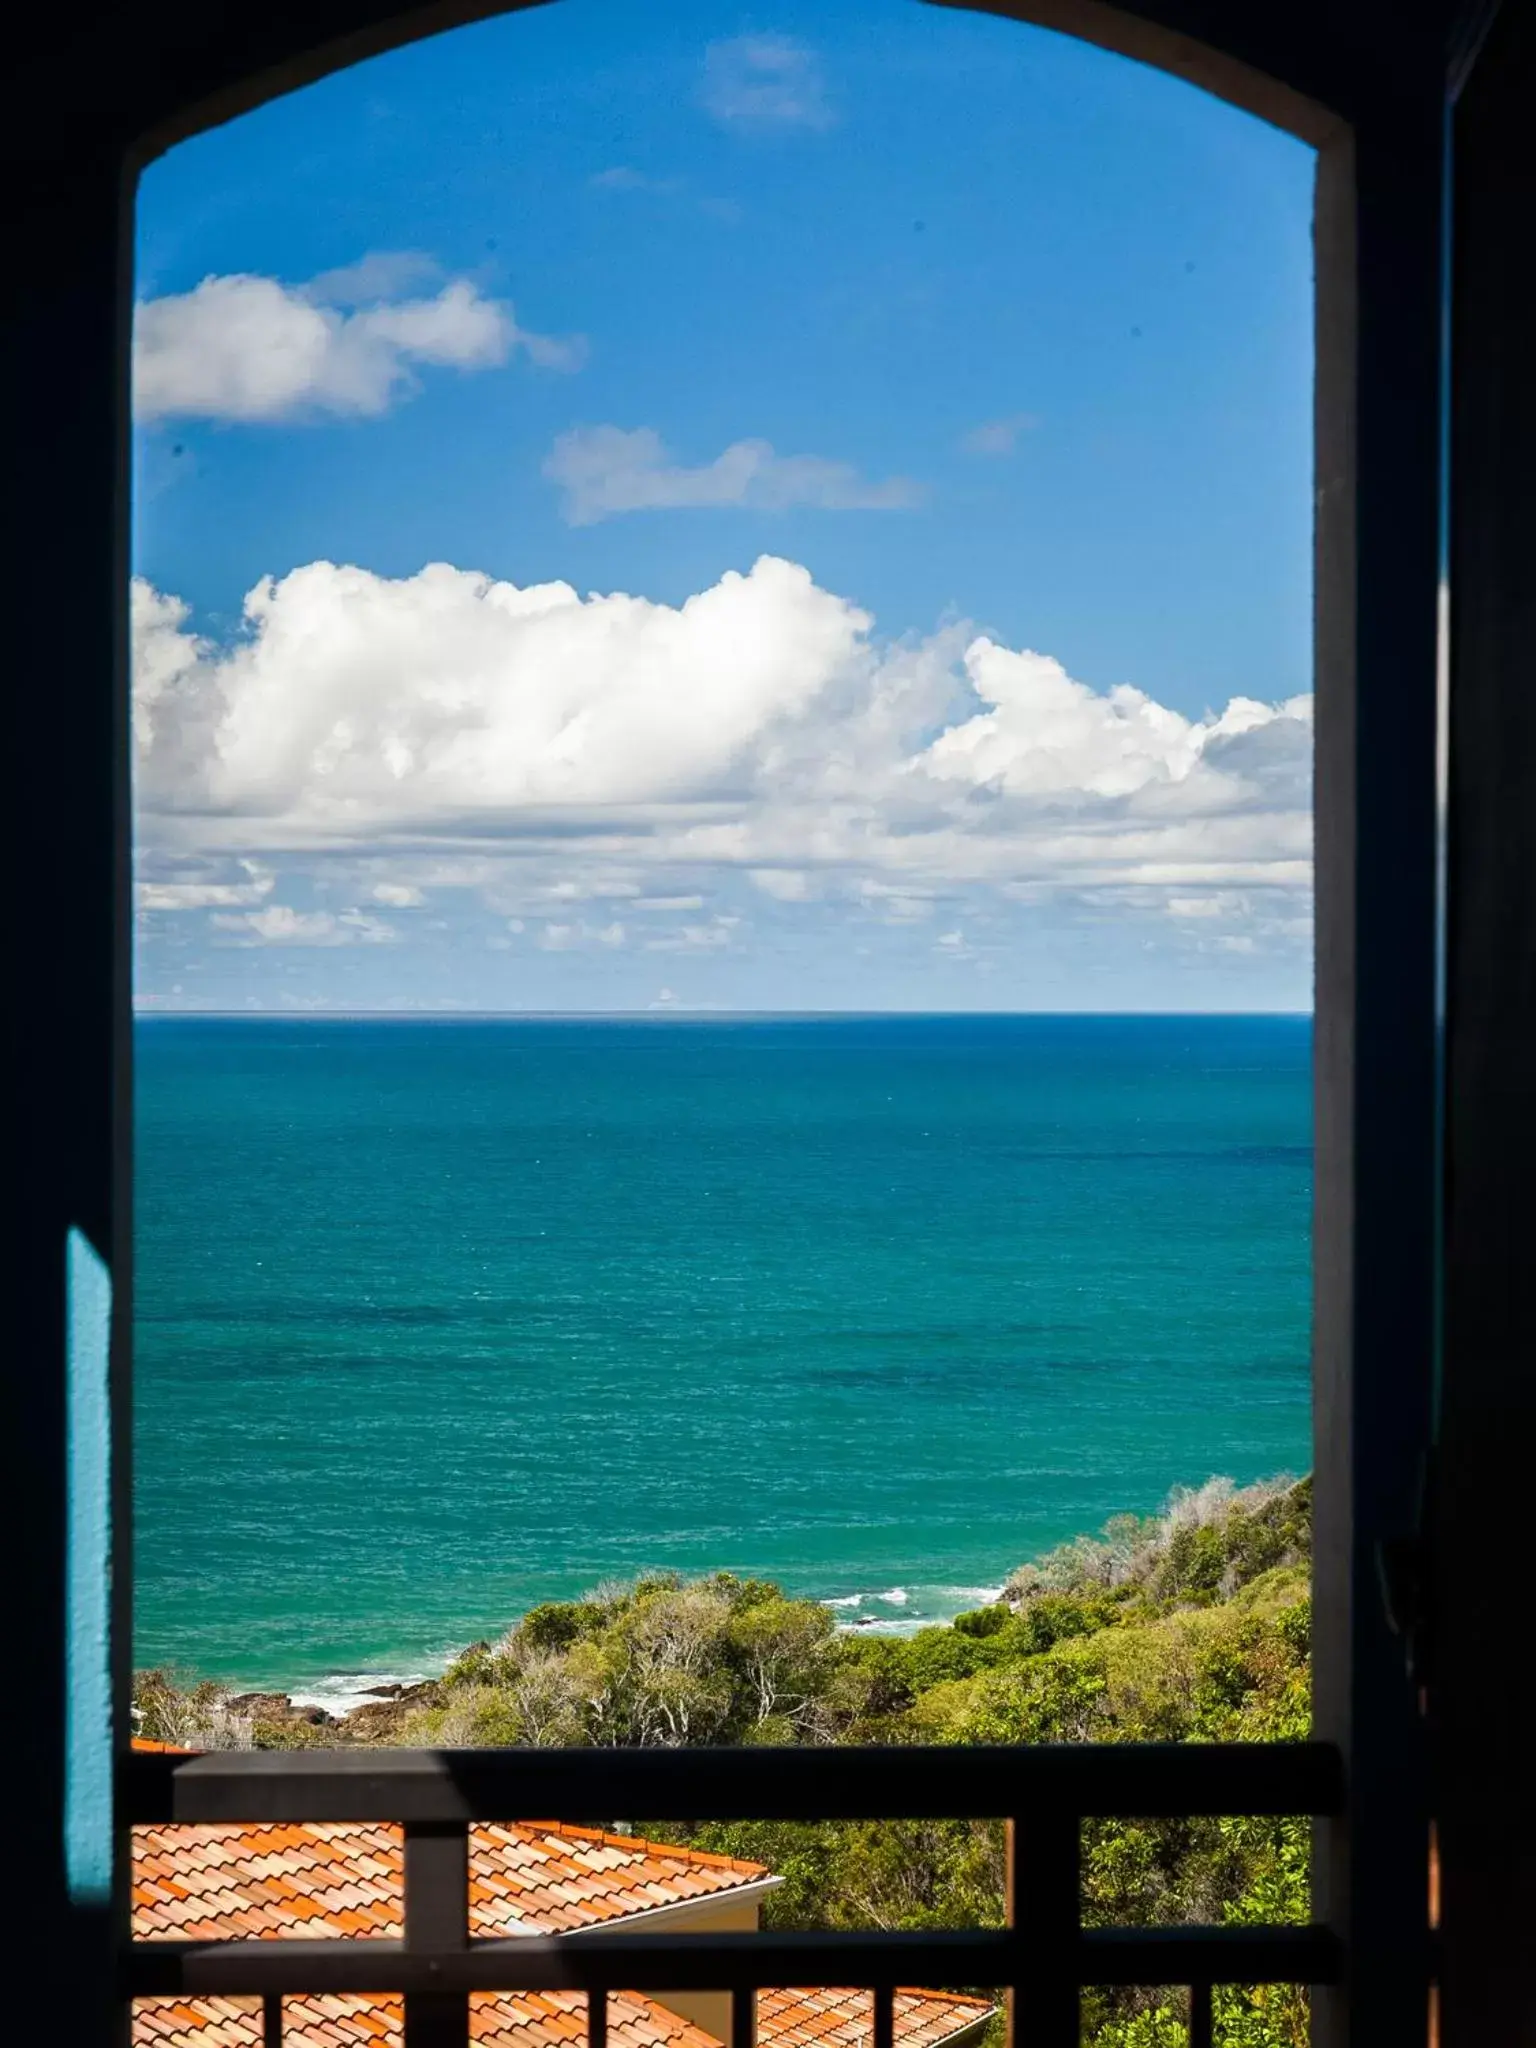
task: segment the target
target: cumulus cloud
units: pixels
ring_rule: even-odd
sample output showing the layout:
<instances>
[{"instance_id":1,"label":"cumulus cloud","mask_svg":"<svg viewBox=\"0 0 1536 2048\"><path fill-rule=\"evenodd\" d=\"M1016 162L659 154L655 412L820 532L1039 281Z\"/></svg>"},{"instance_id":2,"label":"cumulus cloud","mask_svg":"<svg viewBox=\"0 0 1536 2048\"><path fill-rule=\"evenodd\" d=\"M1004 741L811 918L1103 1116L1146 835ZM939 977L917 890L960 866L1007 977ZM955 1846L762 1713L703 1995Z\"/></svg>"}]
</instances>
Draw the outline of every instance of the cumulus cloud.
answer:
<instances>
[{"instance_id":1,"label":"cumulus cloud","mask_svg":"<svg viewBox=\"0 0 1536 2048\"><path fill-rule=\"evenodd\" d=\"M420 256L379 254L296 287L256 274L209 276L191 291L141 302L135 318L134 407L141 422L175 415L251 423L335 415L377 415L414 388L422 365L472 370L502 365L516 351L543 368L577 368L585 348L578 338L549 337L520 328L511 304L488 298L467 278L450 279L431 295L401 295L436 276L436 266Z\"/></svg>"},{"instance_id":2,"label":"cumulus cloud","mask_svg":"<svg viewBox=\"0 0 1536 2048\"><path fill-rule=\"evenodd\" d=\"M1013 652L982 636L969 647L964 661L975 692L987 709L939 734L922 758L930 775L1012 795L1109 799L1144 796L1149 814L1156 811L1163 791L1176 791L1179 810L1229 809L1235 775L1260 766L1242 742L1283 720L1295 733L1282 739L1282 752L1272 766L1293 771L1298 767L1296 739L1310 731L1311 699L1299 697L1277 708L1237 696L1218 717L1194 723L1126 684L1101 693L1069 677L1059 660L1029 651Z\"/></svg>"},{"instance_id":3,"label":"cumulus cloud","mask_svg":"<svg viewBox=\"0 0 1536 2048\"><path fill-rule=\"evenodd\" d=\"M283 821L302 834L355 840L416 825L515 834L534 825L528 813L728 797L768 732L801 714L855 656L870 621L792 563L765 557L748 576L733 572L677 609L621 595L582 599L565 583L520 588L440 564L398 581L321 561L255 587L245 601L246 636L222 655L187 637L180 606L143 591L135 609L142 640L137 695L140 801L147 807Z\"/></svg>"},{"instance_id":4,"label":"cumulus cloud","mask_svg":"<svg viewBox=\"0 0 1536 2048\"><path fill-rule=\"evenodd\" d=\"M542 472L563 491L562 514L568 524L583 527L621 513L689 507L733 507L776 512L799 506L835 511L908 509L922 500L919 486L907 479L867 480L849 464L813 455L779 456L768 441L751 439L733 443L711 462L695 466L676 465L655 429L603 425L576 428L558 437Z\"/></svg>"},{"instance_id":5,"label":"cumulus cloud","mask_svg":"<svg viewBox=\"0 0 1536 2048\"><path fill-rule=\"evenodd\" d=\"M398 580L320 561L257 585L246 599L243 631L223 646L199 638L183 604L140 583L134 590L136 777L148 908L204 908L237 944L381 944L397 935L357 903L407 910L454 891L529 927L536 945L714 952L744 942L733 915L754 900L911 929L946 907L940 946L984 903L1031 903L1068 891L1090 909L1138 904L1163 928L1207 945L1232 934L1287 947L1304 943L1311 854L1311 699L1266 704L1245 696L1193 718L1124 683L1097 689L1048 656L952 622L930 636L882 642L869 615L790 561L767 555L674 606L624 594L581 595L564 582L522 587L440 563ZM272 875L304 862L320 903L300 912L274 899Z\"/></svg>"},{"instance_id":6,"label":"cumulus cloud","mask_svg":"<svg viewBox=\"0 0 1536 2048\"><path fill-rule=\"evenodd\" d=\"M818 59L808 48L780 35L756 34L715 42L706 51L702 104L716 121L735 130L760 133L793 129L827 130L835 119Z\"/></svg>"}]
</instances>

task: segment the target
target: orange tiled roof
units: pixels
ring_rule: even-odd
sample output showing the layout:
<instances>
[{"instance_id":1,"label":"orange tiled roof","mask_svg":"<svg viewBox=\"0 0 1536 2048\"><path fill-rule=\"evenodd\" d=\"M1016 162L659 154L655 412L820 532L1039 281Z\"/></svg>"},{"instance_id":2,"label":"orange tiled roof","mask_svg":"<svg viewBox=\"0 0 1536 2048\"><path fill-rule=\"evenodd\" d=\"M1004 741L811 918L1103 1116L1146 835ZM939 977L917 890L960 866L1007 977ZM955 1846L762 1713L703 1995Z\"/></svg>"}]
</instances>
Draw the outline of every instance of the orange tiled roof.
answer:
<instances>
[{"instance_id":1,"label":"orange tiled roof","mask_svg":"<svg viewBox=\"0 0 1536 2048\"><path fill-rule=\"evenodd\" d=\"M343 1823L306 1823L267 1826L185 1825L134 1829L133 1927L137 1938L334 1937L399 1934L403 1918L403 1835L399 1827ZM743 1888L769 1876L762 1865L554 1822L475 1826L470 1837L469 1925L474 1936L564 1932Z\"/></svg>"},{"instance_id":2,"label":"orange tiled roof","mask_svg":"<svg viewBox=\"0 0 1536 2048\"><path fill-rule=\"evenodd\" d=\"M579 1992L471 1994L469 2038L480 2048L584 2048L587 2033L585 1996ZM135 2001L133 2048L263 2048L263 2010L259 1999L207 1999L158 1998ZM284 2048L404 2048L403 2000L378 1993L291 1998L284 2001ZM612 2048L720 2048L711 2035L650 2000L635 1994L612 1994L609 2003L609 2038Z\"/></svg>"},{"instance_id":3,"label":"orange tiled roof","mask_svg":"<svg viewBox=\"0 0 1536 2048\"><path fill-rule=\"evenodd\" d=\"M833 1988L812 1990L765 1990L758 1995L758 2048L870 2048L873 2031L870 1997L866 1992ZM545 1993L471 1994L469 2035L476 2048L584 2048L587 2032L585 1998L580 1992L554 1991ZM261 2000L155 1998L135 2002L133 2048L263 2048ZM354 1994L290 1999L284 2001L284 2048L403 2048L403 2002L398 1996ZM939 1993L901 1990L895 2000L895 2038L900 2048L934 2048L985 2023L994 2009L986 2000ZM712 2035L650 1999L634 1993L609 1996L609 2041L616 2048L721 2048Z\"/></svg>"},{"instance_id":4,"label":"orange tiled roof","mask_svg":"<svg viewBox=\"0 0 1536 2048\"><path fill-rule=\"evenodd\" d=\"M758 1995L758 2035L760 2048L869 2048L873 2038L871 1996L867 1991L832 1988L765 1990ZM953 1994L911 1989L897 1991L894 2002L894 2039L899 2048L932 2048L985 2022L996 2009L990 2000Z\"/></svg>"},{"instance_id":5,"label":"orange tiled roof","mask_svg":"<svg viewBox=\"0 0 1536 2048\"><path fill-rule=\"evenodd\" d=\"M403 1836L400 1828L347 1822L262 1826L182 1825L134 1829L133 1933L139 1939L336 1938L399 1934L403 1920ZM474 1936L568 1932L755 1886L770 1875L762 1865L628 1836L547 1821L471 1828L469 1925ZM873 2048L869 1994L846 1989L761 1992L758 2005L759 2048ZM477 2048L584 2048L587 2016L582 1993L560 1991L472 1996L470 2035ZM133 2048L262 2048L260 2000L159 1998L135 2001ZM397 1998L375 1994L285 2000L284 2048L403 2048L403 2008ZM897 2048L933 2048L981 2025L993 2010L987 2001L921 1991L902 1991L894 2009ZM720 2048L712 2036L649 1997L615 1993L608 2013L610 2048Z\"/></svg>"}]
</instances>

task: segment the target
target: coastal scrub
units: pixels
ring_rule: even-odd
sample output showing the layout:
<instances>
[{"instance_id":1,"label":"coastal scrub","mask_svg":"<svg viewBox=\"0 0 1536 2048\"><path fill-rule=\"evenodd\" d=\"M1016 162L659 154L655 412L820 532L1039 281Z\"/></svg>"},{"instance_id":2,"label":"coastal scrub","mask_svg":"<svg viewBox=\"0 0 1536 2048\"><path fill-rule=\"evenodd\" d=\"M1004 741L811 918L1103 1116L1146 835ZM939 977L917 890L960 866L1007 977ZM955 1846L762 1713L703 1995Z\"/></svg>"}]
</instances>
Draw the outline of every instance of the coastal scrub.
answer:
<instances>
[{"instance_id":1,"label":"coastal scrub","mask_svg":"<svg viewBox=\"0 0 1536 2048\"><path fill-rule=\"evenodd\" d=\"M1160 1518L1123 1518L1012 1573L999 1602L904 1638L839 1630L825 1605L788 1597L772 1582L719 1573L696 1579L661 1573L533 1610L497 1640L474 1644L435 1682L331 1724L263 1694L235 1698L147 1673L136 1694L140 1733L199 1746L301 1746L359 1740L422 1746L683 1746L705 1744L996 1744L1097 1741L1293 1741L1309 1734L1311 1481L1275 1481L1243 1489L1218 1479L1175 1495ZM1002 1923L1003 1833L1001 1821L692 1823L622 1817L645 1834L769 1864L785 1881L764 1904L768 1927L910 1929ZM1304 1921L1308 1912L1308 1827L1301 1817L1087 1822L1083 1833L1083 1913L1087 1925ZM1169 1994L1130 1989L1085 1994L1085 2039L1095 2048L1183 2048L1183 2009ZM1306 1993L1294 1986L1222 1989L1217 1995L1218 2036L1233 2048L1300 2048L1306 2037Z\"/></svg>"}]
</instances>

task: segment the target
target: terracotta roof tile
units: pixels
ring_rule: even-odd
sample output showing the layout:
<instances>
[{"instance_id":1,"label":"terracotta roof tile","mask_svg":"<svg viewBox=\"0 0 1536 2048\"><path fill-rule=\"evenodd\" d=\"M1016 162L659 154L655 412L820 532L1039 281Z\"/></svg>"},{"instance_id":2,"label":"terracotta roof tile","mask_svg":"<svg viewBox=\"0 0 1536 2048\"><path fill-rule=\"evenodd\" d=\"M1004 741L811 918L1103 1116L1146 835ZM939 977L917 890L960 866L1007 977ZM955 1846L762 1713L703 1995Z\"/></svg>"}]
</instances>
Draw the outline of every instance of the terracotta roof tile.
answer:
<instances>
[{"instance_id":1,"label":"terracotta roof tile","mask_svg":"<svg viewBox=\"0 0 1536 2048\"><path fill-rule=\"evenodd\" d=\"M765 1991L758 1996L758 2038L762 2048L870 2048L874 2031L869 1993L833 1988ZM260 2000L156 1998L134 2002L133 2048L262 2048L262 2017ZM585 1999L579 1992L472 1994L469 2035L476 2048L569 2048L587 2038ZM404 2048L402 2000L383 1994L347 1994L284 2000L284 2048ZM994 2010L986 2000L904 1989L895 1998L895 2037L900 2048L933 2048L984 2023ZM609 2039L614 2048L720 2048L713 2036L647 1997L630 1993L610 1997Z\"/></svg>"},{"instance_id":2,"label":"terracotta roof tile","mask_svg":"<svg viewBox=\"0 0 1536 2048\"><path fill-rule=\"evenodd\" d=\"M276 1938L398 1934L402 1923L403 1851L399 1828L346 1823L274 1826L178 1826L135 1829L134 1928L140 1938L212 1939L238 1934ZM645 1910L736 1890L768 1875L762 1866L596 1831L540 1823L476 1827L470 1833L470 1919L475 1935L570 1931Z\"/></svg>"},{"instance_id":3,"label":"terracotta roof tile","mask_svg":"<svg viewBox=\"0 0 1536 2048\"><path fill-rule=\"evenodd\" d=\"M399 1934L403 1919L403 1841L399 1827L308 1823L277 1826L169 1826L134 1830L133 1932L139 1939L322 1938ZM697 1898L727 1895L769 1876L762 1865L595 1830L532 1822L474 1827L470 1839L469 1918L474 1936L570 1932ZM836 1990L764 1991L758 2007L759 2048L872 2048L872 2014L868 1993ZM259 2000L160 1998L135 2002L133 2048L262 2048L262 2014ZM585 2003L579 1992L476 1995L471 2001L471 2040L480 2048L582 2048L586 2038ZM401 2002L380 1994L285 2000L286 2048L404 2048ZM933 2048L983 2023L993 2010L985 2001L907 1990L896 1996L897 2048ZM609 2008L609 2048L720 2048L712 2037L650 1998L616 1993Z\"/></svg>"},{"instance_id":4,"label":"terracotta roof tile","mask_svg":"<svg viewBox=\"0 0 1536 2048\"><path fill-rule=\"evenodd\" d=\"M763 2048L820 2048L870 2048L873 2040L872 1994L850 1988L768 1989L758 1995L758 2036ZM896 1993L894 2005L894 2036L900 2048L938 2048L938 2044L985 2022L995 2009L990 2000L906 1988Z\"/></svg>"}]
</instances>

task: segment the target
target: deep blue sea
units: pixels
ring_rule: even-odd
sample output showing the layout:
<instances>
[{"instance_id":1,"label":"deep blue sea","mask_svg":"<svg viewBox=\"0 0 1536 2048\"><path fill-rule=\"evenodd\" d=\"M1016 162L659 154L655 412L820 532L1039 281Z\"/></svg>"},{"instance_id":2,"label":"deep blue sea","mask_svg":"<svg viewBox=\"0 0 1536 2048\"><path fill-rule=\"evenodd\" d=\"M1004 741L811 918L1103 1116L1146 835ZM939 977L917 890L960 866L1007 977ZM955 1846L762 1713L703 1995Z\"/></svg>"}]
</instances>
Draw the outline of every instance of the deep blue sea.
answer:
<instances>
[{"instance_id":1,"label":"deep blue sea","mask_svg":"<svg viewBox=\"0 0 1536 2048\"><path fill-rule=\"evenodd\" d=\"M769 1573L796 1592L843 1602L842 1618L909 1626L972 1604L1023 1558L1216 1472L1242 1479L1309 1465L1310 1022L1299 1017L890 1017L370 1021L145 1019L137 1031L136 1658L336 1699L377 1678L419 1673L538 1602L653 1566Z\"/></svg>"}]
</instances>

